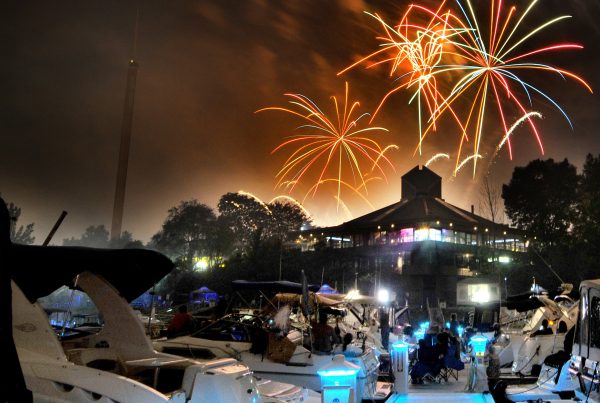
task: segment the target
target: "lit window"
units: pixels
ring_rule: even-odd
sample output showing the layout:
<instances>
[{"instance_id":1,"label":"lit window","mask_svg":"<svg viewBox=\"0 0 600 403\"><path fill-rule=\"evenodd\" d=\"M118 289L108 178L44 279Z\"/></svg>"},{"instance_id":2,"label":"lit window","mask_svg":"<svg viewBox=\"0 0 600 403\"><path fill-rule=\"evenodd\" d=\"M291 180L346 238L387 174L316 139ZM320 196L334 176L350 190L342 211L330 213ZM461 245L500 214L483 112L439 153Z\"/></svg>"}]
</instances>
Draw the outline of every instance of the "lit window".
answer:
<instances>
[{"instance_id":1,"label":"lit window","mask_svg":"<svg viewBox=\"0 0 600 403\"><path fill-rule=\"evenodd\" d=\"M418 229L414 231L414 241L418 242L419 241L423 241L428 239L429 233L429 229L427 228L421 228L423 229Z\"/></svg>"},{"instance_id":2,"label":"lit window","mask_svg":"<svg viewBox=\"0 0 600 403\"><path fill-rule=\"evenodd\" d=\"M413 242L414 238L414 229L412 228L404 228L406 229L401 229L400 234L400 241L404 243L405 242Z\"/></svg>"},{"instance_id":3,"label":"lit window","mask_svg":"<svg viewBox=\"0 0 600 403\"><path fill-rule=\"evenodd\" d=\"M510 258L507 256L499 256L498 260L500 263L504 263L505 264L510 263Z\"/></svg>"}]
</instances>

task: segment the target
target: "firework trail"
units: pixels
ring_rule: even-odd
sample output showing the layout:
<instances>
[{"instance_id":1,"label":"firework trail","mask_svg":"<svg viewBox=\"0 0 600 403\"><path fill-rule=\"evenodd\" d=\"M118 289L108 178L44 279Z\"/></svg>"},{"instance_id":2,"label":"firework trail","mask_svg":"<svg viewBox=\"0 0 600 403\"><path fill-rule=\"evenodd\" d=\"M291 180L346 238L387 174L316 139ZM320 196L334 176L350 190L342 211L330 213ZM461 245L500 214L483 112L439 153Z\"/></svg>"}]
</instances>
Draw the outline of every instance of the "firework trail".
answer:
<instances>
[{"instance_id":1,"label":"firework trail","mask_svg":"<svg viewBox=\"0 0 600 403\"><path fill-rule=\"evenodd\" d=\"M334 195L335 200L336 198L337 204L337 205L341 205L343 210L347 216L349 220L352 220L354 218L350 210L347 206L343 201L342 199L337 196Z\"/></svg>"},{"instance_id":2,"label":"firework trail","mask_svg":"<svg viewBox=\"0 0 600 403\"><path fill-rule=\"evenodd\" d=\"M432 163L436 161L441 158L444 158L449 159L450 157L448 154L444 153L438 153L433 156L425 163L425 167L427 167Z\"/></svg>"},{"instance_id":3,"label":"firework trail","mask_svg":"<svg viewBox=\"0 0 600 403\"><path fill-rule=\"evenodd\" d=\"M305 196L302 202L304 202L310 193L314 191L317 187L328 182L332 182L338 185L342 185L349 189L351 192L360 198L372 209L374 209L374 207L370 202L366 196L362 194L360 190L362 187L366 187L366 183L372 180L381 179L381 178L374 177L372 178L365 179L364 183L360 184L357 188L348 183L342 180L337 179L325 179L318 182L313 185L309 190ZM342 200L338 196L338 200Z\"/></svg>"},{"instance_id":4,"label":"firework trail","mask_svg":"<svg viewBox=\"0 0 600 403\"><path fill-rule=\"evenodd\" d=\"M257 196L249 192L242 190L235 192L239 195L244 196L254 200L255 201L262 207L264 208L268 215L272 215L272 213L269 208L267 204L266 204Z\"/></svg>"},{"instance_id":5,"label":"firework trail","mask_svg":"<svg viewBox=\"0 0 600 403\"><path fill-rule=\"evenodd\" d=\"M370 173L373 173L375 169L378 165L379 160L383 157L386 152L390 150L398 150L399 148L397 145L393 144L387 146L380 152L372 166L371 169ZM365 183L367 182L366 180Z\"/></svg>"},{"instance_id":6,"label":"firework trail","mask_svg":"<svg viewBox=\"0 0 600 403\"><path fill-rule=\"evenodd\" d=\"M284 94L291 98L290 103L294 109L279 107L268 107L256 111L282 111L302 119L305 123L297 128L304 133L291 136L273 150L272 154L286 148L295 147L277 174L278 181L275 187L284 187L288 193L292 192L301 180L306 180L309 172L316 171L318 178L305 197L310 193L315 196L320 184L325 182L324 178L335 172L337 184L337 195L340 199L342 185L348 181L347 177L352 178L352 182L361 184L366 188L364 163L371 163L387 181L384 166L388 166L395 171L393 164L384 153L387 147L383 147L369 135L389 131L382 127L360 127L363 119L370 114L364 113L355 117L360 102L349 102L349 87L347 82L345 88L345 97L343 103L339 102L335 96L331 96L335 110L335 117L331 119L312 101L304 95L296 94Z\"/></svg>"},{"instance_id":7,"label":"firework trail","mask_svg":"<svg viewBox=\"0 0 600 403\"><path fill-rule=\"evenodd\" d=\"M529 112L524 115L515 122L509 129L506 133L504 137L497 147L498 152L499 151L507 141L512 134L515 129L523 122L531 117L537 117L541 119L542 115L538 112L532 111L534 112Z\"/></svg>"},{"instance_id":8,"label":"firework trail","mask_svg":"<svg viewBox=\"0 0 600 403\"><path fill-rule=\"evenodd\" d=\"M308 210L299 202L295 199L294 198L287 195L278 195L271 199L268 204L272 204L274 202L279 200L283 200L299 207L308 218L312 220L312 216Z\"/></svg>"},{"instance_id":9,"label":"firework trail","mask_svg":"<svg viewBox=\"0 0 600 403\"><path fill-rule=\"evenodd\" d=\"M454 174L455 177L457 174L462 168L465 165L471 160L477 161L475 160L483 158L481 155L477 154L473 154L464 159L463 161L459 163L455 169Z\"/></svg>"}]
</instances>

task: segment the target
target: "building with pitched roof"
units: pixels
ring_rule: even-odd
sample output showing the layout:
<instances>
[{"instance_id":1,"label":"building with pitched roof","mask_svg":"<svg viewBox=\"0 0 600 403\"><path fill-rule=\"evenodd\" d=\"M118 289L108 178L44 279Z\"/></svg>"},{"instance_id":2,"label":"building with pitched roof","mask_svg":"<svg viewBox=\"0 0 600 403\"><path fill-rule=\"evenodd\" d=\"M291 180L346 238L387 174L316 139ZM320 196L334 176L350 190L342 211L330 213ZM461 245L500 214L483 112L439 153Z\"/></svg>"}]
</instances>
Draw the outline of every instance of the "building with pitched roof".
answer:
<instances>
[{"instance_id":1,"label":"building with pitched roof","mask_svg":"<svg viewBox=\"0 0 600 403\"><path fill-rule=\"evenodd\" d=\"M332 250L339 249L346 259L352 259L356 273L363 273L372 280L362 292L370 293L380 286L387 286L400 291L400 302L404 302L404 297L411 305L420 305L444 303L448 306L455 306L466 301L486 302L486 298L496 299L500 295L499 282L485 286L471 278L485 272L500 280L503 270L520 262L526 250L527 241L524 233L505 224L496 223L475 214L473 206L468 211L446 202L442 197L441 177L426 167L416 166L402 177L402 199L398 202L337 226L303 231L304 249L318 245ZM466 286L457 287L460 281L468 278L473 290ZM457 298L457 291L460 287L461 296Z\"/></svg>"}]
</instances>

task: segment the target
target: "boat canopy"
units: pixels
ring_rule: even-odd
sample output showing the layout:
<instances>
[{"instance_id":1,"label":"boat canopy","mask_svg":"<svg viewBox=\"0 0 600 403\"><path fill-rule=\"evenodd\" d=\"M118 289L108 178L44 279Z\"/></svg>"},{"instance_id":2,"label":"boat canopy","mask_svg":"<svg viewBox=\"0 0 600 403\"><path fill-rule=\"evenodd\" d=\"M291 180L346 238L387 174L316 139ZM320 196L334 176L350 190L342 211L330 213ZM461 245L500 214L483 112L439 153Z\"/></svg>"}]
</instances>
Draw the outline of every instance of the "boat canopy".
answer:
<instances>
[{"instance_id":1,"label":"boat canopy","mask_svg":"<svg viewBox=\"0 0 600 403\"><path fill-rule=\"evenodd\" d=\"M527 292L527 293L510 296L507 297L506 305L507 309L513 309L519 312L524 312L537 309L545 305L541 301L536 298L536 294L533 292Z\"/></svg>"},{"instance_id":2,"label":"boat canopy","mask_svg":"<svg viewBox=\"0 0 600 403\"><path fill-rule=\"evenodd\" d=\"M289 293L302 294L302 284L288 281L257 281L235 280L231 282L233 290L254 290L269 291L281 293ZM320 287L317 285L308 285L308 290L314 292L318 291Z\"/></svg>"},{"instance_id":3,"label":"boat canopy","mask_svg":"<svg viewBox=\"0 0 600 403\"><path fill-rule=\"evenodd\" d=\"M127 301L131 301L141 295L172 270L174 265L171 260L159 252L143 249L107 249L80 247L48 246L41 246L13 244L11 250L12 277L24 293L30 302L35 302L39 298L48 295L63 285L72 286L77 275L87 271L105 278Z\"/></svg>"},{"instance_id":4,"label":"boat canopy","mask_svg":"<svg viewBox=\"0 0 600 403\"><path fill-rule=\"evenodd\" d=\"M328 306L333 306L341 304L343 301L328 298L328 296L311 292L309 295L309 299L312 306L314 306L316 301L319 305ZM302 295L294 293L279 293L275 295L274 300L275 302L288 303L298 303L302 306Z\"/></svg>"},{"instance_id":5,"label":"boat canopy","mask_svg":"<svg viewBox=\"0 0 600 403\"><path fill-rule=\"evenodd\" d=\"M513 309L519 312L524 312L542 307L546 305L544 302L539 300L536 296L544 296L552 300L558 297L568 297L574 300L579 298L579 293L571 288L567 290L561 289L553 290L540 294L533 291L529 291L524 293L510 296L507 297L506 304L507 309Z\"/></svg>"}]
</instances>

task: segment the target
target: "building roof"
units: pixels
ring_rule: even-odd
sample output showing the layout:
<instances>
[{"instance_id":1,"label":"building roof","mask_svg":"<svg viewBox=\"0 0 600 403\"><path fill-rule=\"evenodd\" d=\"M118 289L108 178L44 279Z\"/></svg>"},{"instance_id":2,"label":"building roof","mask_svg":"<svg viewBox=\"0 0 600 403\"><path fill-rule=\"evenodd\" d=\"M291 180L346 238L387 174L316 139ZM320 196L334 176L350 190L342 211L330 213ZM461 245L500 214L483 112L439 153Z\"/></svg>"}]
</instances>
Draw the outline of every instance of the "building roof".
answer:
<instances>
[{"instance_id":1,"label":"building roof","mask_svg":"<svg viewBox=\"0 0 600 403\"><path fill-rule=\"evenodd\" d=\"M499 224L453 205L441 198L441 187L437 188L435 183L441 178L428 168L416 167L403 176L403 197L400 201L334 227L323 228L326 233L345 233L360 232L364 230L373 230L379 227L383 230L390 230L392 223L396 230L427 224L434 226L438 220L441 227L448 228L451 222L453 229L469 232L473 232L477 226L479 230L496 228L505 230L518 231L503 224ZM406 193L405 183L410 183L411 189ZM434 190L428 193L427 189Z\"/></svg>"},{"instance_id":2,"label":"building roof","mask_svg":"<svg viewBox=\"0 0 600 403\"><path fill-rule=\"evenodd\" d=\"M426 167L417 166L402 176L402 199L409 199L419 195L426 195L441 198L441 177Z\"/></svg>"},{"instance_id":3,"label":"building roof","mask_svg":"<svg viewBox=\"0 0 600 403\"><path fill-rule=\"evenodd\" d=\"M466 230L473 231L474 227L485 228L502 227L508 229L507 225L498 224L460 208L452 205L437 197L423 196L417 196L411 199L405 199L337 226L326 228L332 232L338 232L373 229L379 226L388 230L393 223L395 228L399 229L425 223L440 221L440 224L447 228L449 223L452 223L452 227L458 230Z\"/></svg>"}]
</instances>

